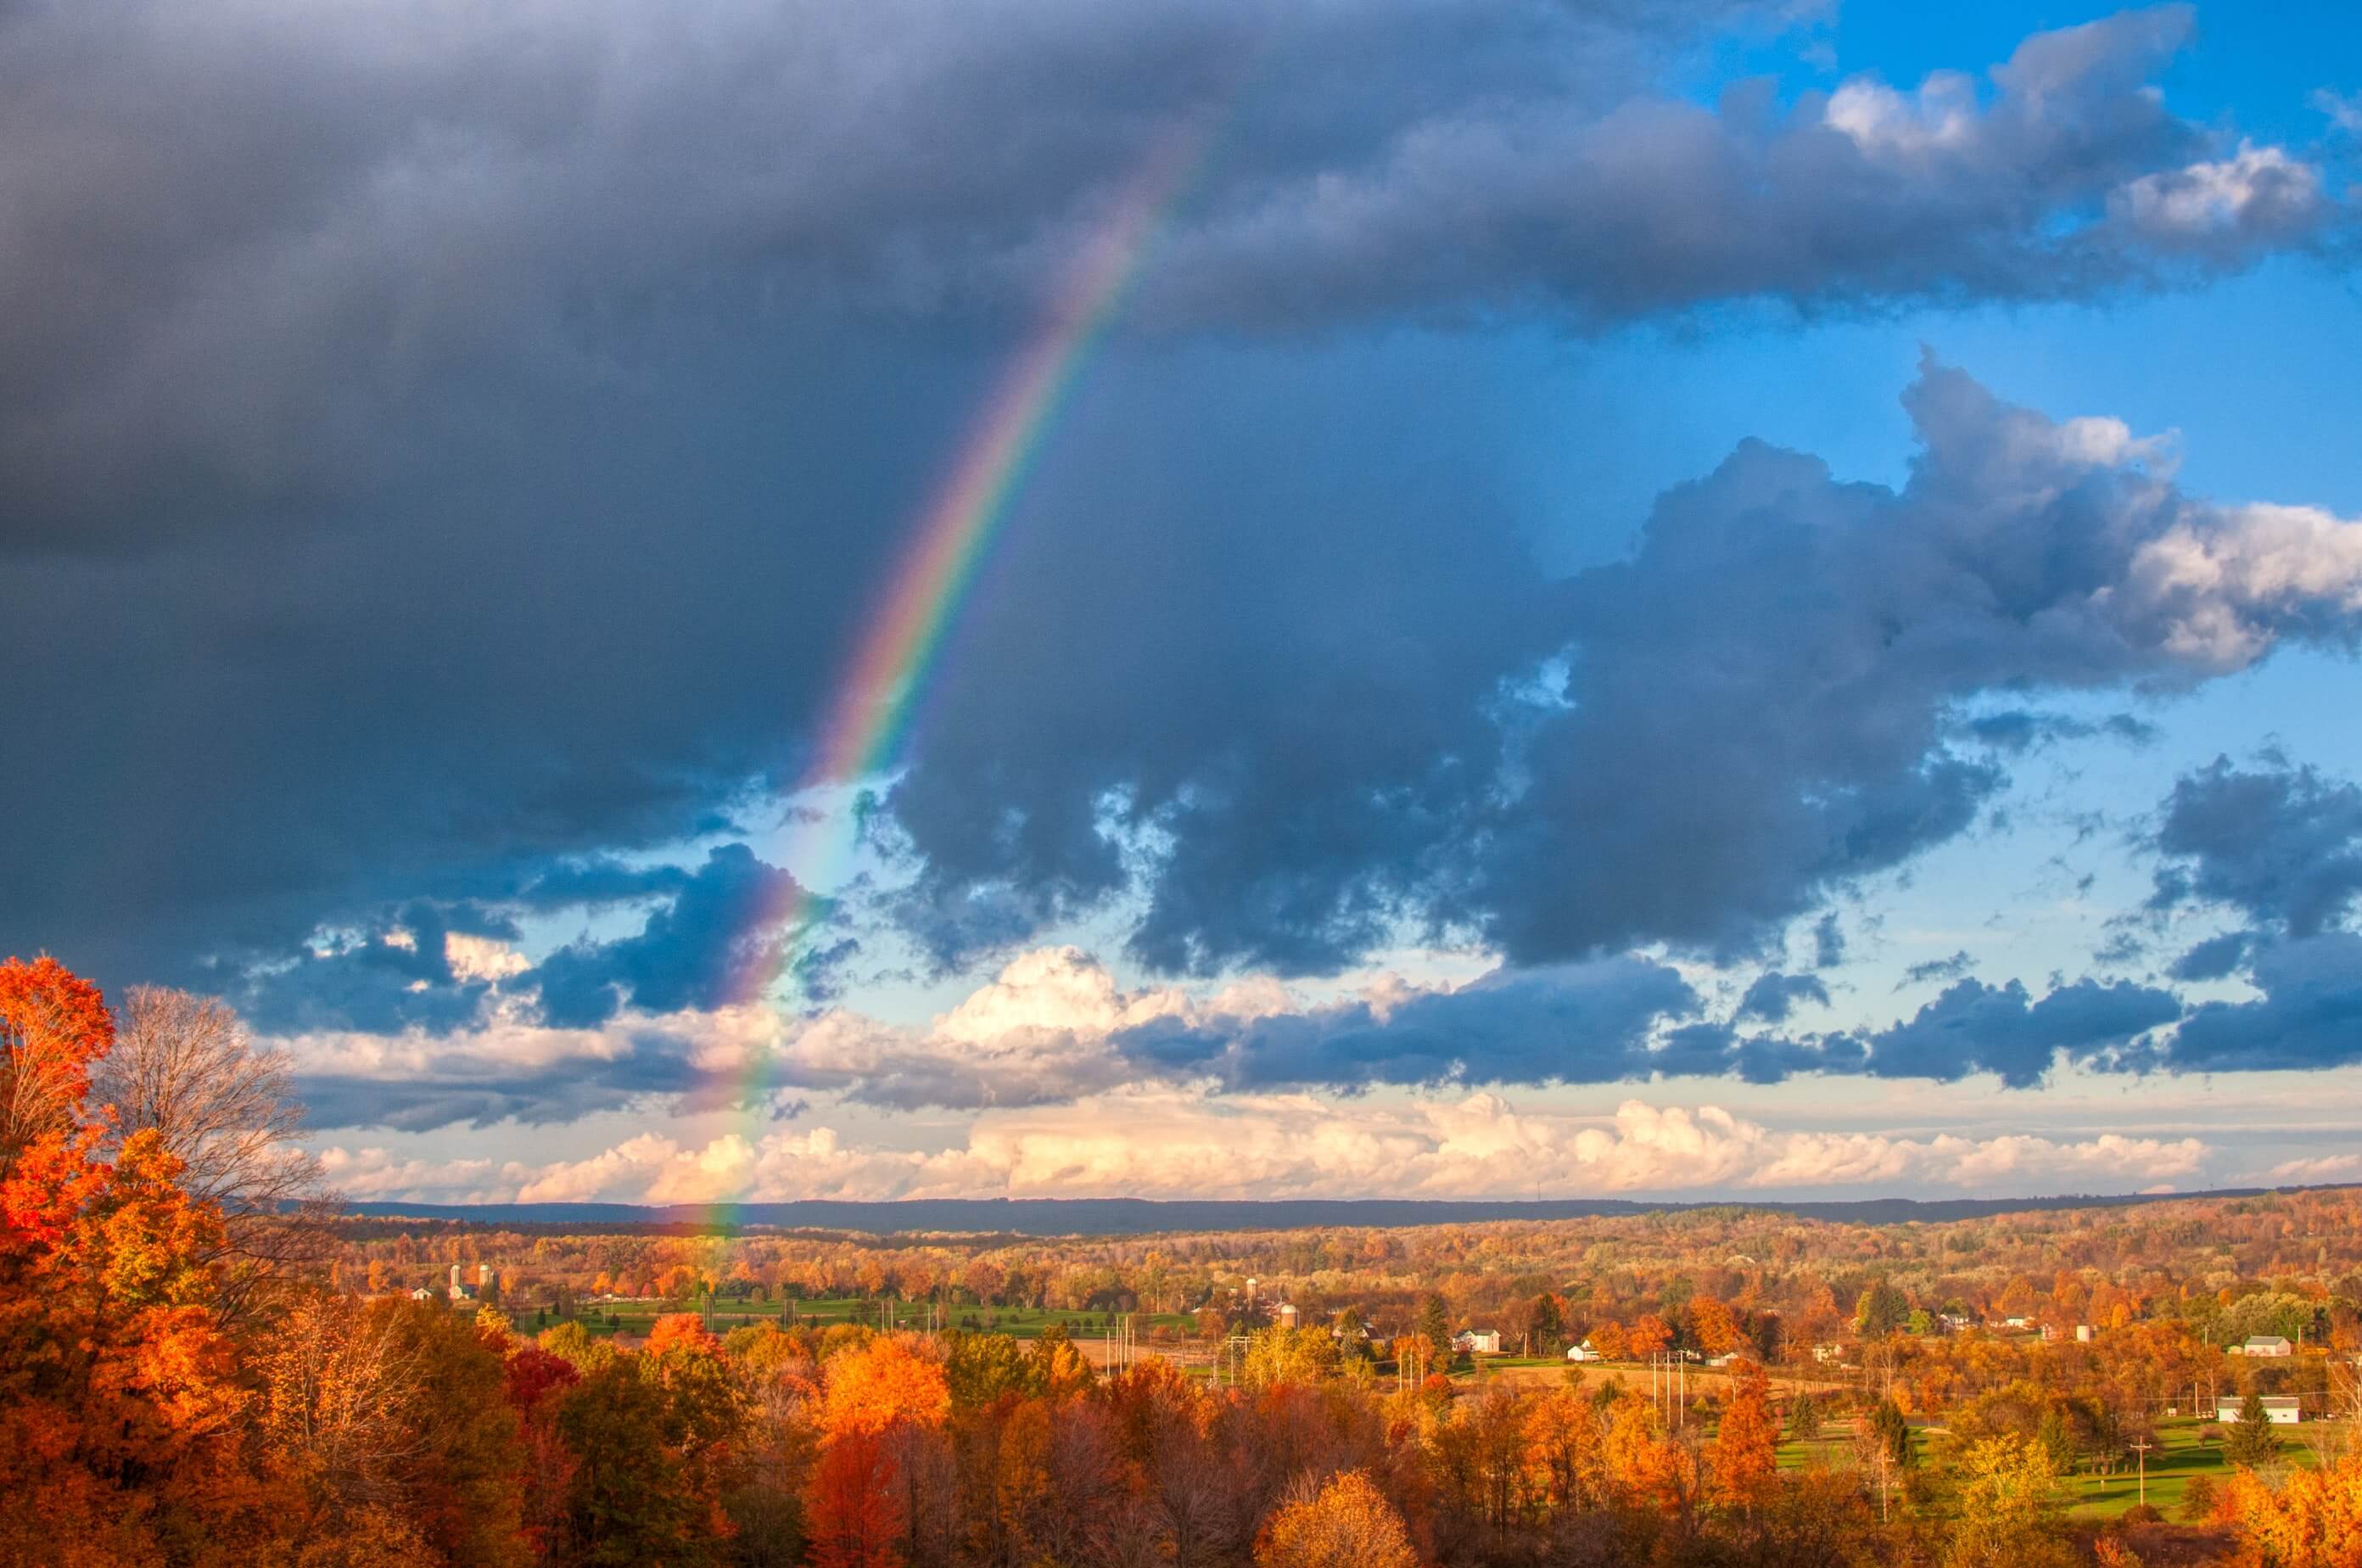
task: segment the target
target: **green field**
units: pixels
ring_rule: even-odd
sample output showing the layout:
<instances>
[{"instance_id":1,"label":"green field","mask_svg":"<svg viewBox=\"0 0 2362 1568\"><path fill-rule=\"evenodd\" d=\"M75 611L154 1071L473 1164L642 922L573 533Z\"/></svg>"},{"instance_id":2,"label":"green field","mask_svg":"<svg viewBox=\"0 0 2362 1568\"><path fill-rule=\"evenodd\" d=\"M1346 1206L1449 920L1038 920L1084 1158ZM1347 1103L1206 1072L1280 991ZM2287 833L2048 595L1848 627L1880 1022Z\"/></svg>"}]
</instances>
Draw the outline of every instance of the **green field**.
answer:
<instances>
[{"instance_id":1,"label":"green field","mask_svg":"<svg viewBox=\"0 0 2362 1568\"><path fill-rule=\"evenodd\" d=\"M2201 1474L2221 1482L2230 1474L2219 1442L2201 1442L2199 1434L2216 1423L2184 1419L2158 1424L2158 1443L2147 1455L2146 1501L2171 1519L2179 1520L2188 1481ZM2116 1518L2140 1500L2142 1488L2137 1466L2107 1477L2087 1474L2071 1475L2062 1482L2057 1495L2068 1518L2100 1523ZM1806 1444L1785 1440L1778 1450L1778 1464L1783 1469L1795 1469L1816 1463L1842 1469L1854 1463L1849 1421L1831 1420L1820 1437ZM2284 1431L2280 1460L2290 1465L2310 1468L2318 1461L2298 1429Z\"/></svg>"}]
</instances>

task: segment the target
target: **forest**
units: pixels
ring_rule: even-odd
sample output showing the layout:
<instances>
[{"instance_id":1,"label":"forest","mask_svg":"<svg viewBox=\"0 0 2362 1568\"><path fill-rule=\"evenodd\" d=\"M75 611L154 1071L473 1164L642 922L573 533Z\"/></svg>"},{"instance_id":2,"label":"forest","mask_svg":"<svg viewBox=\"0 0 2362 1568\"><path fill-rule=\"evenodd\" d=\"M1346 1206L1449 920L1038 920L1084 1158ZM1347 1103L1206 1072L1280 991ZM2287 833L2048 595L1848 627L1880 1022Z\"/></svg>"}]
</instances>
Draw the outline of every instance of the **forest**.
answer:
<instances>
[{"instance_id":1,"label":"forest","mask_svg":"<svg viewBox=\"0 0 2362 1568\"><path fill-rule=\"evenodd\" d=\"M1735 1208L1531 1221L1067 1239L606 1227L572 1231L343 1213L303 1150L286 1070L217 1001L137 988L114 1006L90 983L48 959L0 964L0 1562L74 1564L811 1564L814 1568L1539 1568L1545 1564L2362 1564L2362 1192L2333 1189L1876 1226Z\"/></svg>"}]
</instances>

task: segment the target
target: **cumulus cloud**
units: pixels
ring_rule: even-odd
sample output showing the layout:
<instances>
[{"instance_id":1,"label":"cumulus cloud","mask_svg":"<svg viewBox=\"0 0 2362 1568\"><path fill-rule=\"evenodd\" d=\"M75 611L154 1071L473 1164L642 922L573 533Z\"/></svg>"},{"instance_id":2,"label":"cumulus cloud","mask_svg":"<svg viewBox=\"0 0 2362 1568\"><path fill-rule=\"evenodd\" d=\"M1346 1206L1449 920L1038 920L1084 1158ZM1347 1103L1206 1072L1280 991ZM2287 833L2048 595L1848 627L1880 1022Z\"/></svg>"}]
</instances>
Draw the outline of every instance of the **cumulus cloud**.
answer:
<instances>
[{"instance_id":1,"label":"cumulus cloud","mask_svg":"<svg viewBox=\"0 0 2362 1568\"><path fill-rule=\"evenodd\" d=\"M901 914L946 965L1022 937L1029 922L1134 896L1133 955L1158 969L1333 969L1405 928L1473 933L1519 965L1545 965L1658 942L1725 958L1760 951L1816 905L1961 832L2005 786L2004 749L1960 745L1960 723L1999 693L2180 690L2250 663L2290 639L2344 646L2356 631L2362 523L2324 517L2303 560L2278 544L2278 513L2206 503L2167 477L2158 444L2109 419L2047 419L1930 360L1904 397L1922 446L1902 490L1838 482L1814 458L1748 443L1709 476L1661 498L1628 558L1550 585L1490 559L1478 579L1377 536L1384 590L1348 563L1322 599L1363 608L1351 627L1309 606L1266 641L1258 589L1245 588L1236 647L1179 668L1126 659L1175 577L1164 569L1106 574L1112 594L1054 624L990 605L971 629L977 657L949 676L940 715L887 805L920 870ZM1394 610L1405 573L1451 595L1414 620ZM1303 669L1317 694L1297 698L1271 670ZM1016 697L1046 685L1065 693L1051 706Z\"/></svg>"},{"instance_id":2,"label":"cumulus cloud","mask_svg":"<svg viewBox=\"0 0 2362 1568\"><path fill-rule=\"evenodd\" d=\"M2210 139L2169 112L2148 81L2191 36L2192 12L2165 6L2030 38L1982 80L1942 70L1908 91L1861 76L1780 113L1765 93L1734 92L1716 110L1643 97L1599 112L1562 101L1509 101L1490 112L1409 122L1363 163L1222 201L1174 238L1169 293L1197 314L1292 323L1347 312L1462 313L1546 304L1594 321L1760 294L1814 306L1882 298L2046 298L2081 294L2169 271L2178 259L2229 266L2316 235L2334 214L2315 167L2282 148L2242 142L2220 157L2197 157Z\"/></svg>"},{"instance_id":3,"label":"cumulus cloud","mask_svg":"<svg viewBox=\"0 0 2362 1568\"><path fill-rule=\"evenodd\" d=\"M2300 1185L2340 1183L2362 1177L2362 1155L2345 1154L2296 1158L2276 1165L2266 1173L2266 1179L2272 1182Z\"/></svg>"},{"instance_id":4,"label":"cumulus cloud","mask_svg":"<svg viewBox=\"0 0 2362 1568\"><path fill-rule=\"evenodd\" d=\"M1955 1078L1980 1072L1992 1072L2012 1088L2029 1088L2044 1079L2062 1055L2076 1062L2113 1056L2180 1018L2181 1003L2172 993L2127 982L2105 984L2089 978L2058 988L2036 1000L2016 979L1999 988L1965 978L1951 986L1910 1019L1871 1036L1871 1070L1881 1076Z\"/></svg>"},{"instance_id":5,"label":"cumulus cloud","mask_svg":"<svg viewBox=\"0 0 2362 1568\"><path fill-rule=\"evenodd\" d=\"M2249 963L2248 977L2258 995L2249 1000L2205 1002L2195 1007L2174 1032L2125 1055L2123 1066L2183 1072L2309 1070L2362 1062L2362 935L2338 930L2307 937L2280 939L2260 944Z\"/></svg>"},{"instance_id":6,"label":"cumulus cloud","mask_svg":"<svg viewBox=\"0 0 2362 1568\"><path fill-rule=\"evenodd\" d=\"M646 1133L587 1158L536 1166L468 1160L439 1165L398 1159L380 1150L334 1151L329 1173L351 1196L679 1203L812 1198L1175 1196L1227 1198L1410 1196L1436 1198L1704 1191L1808 1192L1864 1186L2025 1193L2056 1183L2146 1183L2193 1174L2210 1154L2202 1142L2107 1135L2073 1143L2022 1134L1986 1139L1773 1131L1710 1105L1694 1109L1625 1100L1609 1118L1521 1111L1494 1094L1380 1106L1293 1096L1247 1096L1216 1101L1169 1091L1133 1091L1054 1110L990 1112L977 1119L961 1145L930 1153L850 1144L831 1129L723 1135L699 1145Z\"/></svg>"}]
</instances>

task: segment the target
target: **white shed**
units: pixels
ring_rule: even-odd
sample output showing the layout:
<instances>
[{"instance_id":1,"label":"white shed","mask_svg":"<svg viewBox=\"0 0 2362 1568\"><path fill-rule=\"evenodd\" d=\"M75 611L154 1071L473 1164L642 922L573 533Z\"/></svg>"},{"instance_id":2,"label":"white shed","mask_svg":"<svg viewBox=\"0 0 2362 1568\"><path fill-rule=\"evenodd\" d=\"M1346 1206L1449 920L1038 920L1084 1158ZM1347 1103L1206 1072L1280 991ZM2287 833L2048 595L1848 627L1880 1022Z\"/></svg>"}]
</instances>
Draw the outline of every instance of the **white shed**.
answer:
<instances>
[{"instance_id":1,"label":"white shed","mask_svg":"<svg viewBox=\"0 0 2362 1568\"><path fill-rule=\"evenodd\" d=\"M2267 1422L2275 1425L2292 1425L2301 1423L2301 1402L2294 1397L2267 1397L2261 1399ZM2219 1397L2216 1402L2216 1418L2218 1421L2235 1424L2239 1421L2243 1399L2238 1397Z\"/></svg>"}]
</instances>

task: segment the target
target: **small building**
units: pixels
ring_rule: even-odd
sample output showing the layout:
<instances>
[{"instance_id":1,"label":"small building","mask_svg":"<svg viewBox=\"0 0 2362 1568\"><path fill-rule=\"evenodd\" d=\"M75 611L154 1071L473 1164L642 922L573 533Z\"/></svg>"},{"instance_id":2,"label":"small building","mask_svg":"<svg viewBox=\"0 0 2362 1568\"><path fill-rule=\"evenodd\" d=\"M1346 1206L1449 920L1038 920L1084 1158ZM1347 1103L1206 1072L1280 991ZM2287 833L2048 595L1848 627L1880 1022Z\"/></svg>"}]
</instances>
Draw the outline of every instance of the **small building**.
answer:
<instances>
[{"instance_id":1,"label":"small building","mask_svg":"<svg viewBox=\"0 0 2362 1568\"><path fill-rule=\"evenodd\" d=\"M2295 1425L2301 1422L2301 1402L2296 1397L2267 1397L2261 1399L2267 1423L2276 1425ZM2235 1424L2241 1419L2240 1412L2244 1401L2240 1397L2219 1397L2216 1402L2216 1419L2221 1422Z\"/></svg>"},{"instance_id":2,"label":"small building","mask_svg":"<svg viewBox=\"0 0 2362 1568\"><path fill-rule=\"evenodd\" d=\"M1587 1339L1582 1342L1568 1348L1565 1358L1570 1362L1580 1363L1596 1362L1602 1359L1600 1353Z\"/></svg>"},{"instance_id":3,"label":"small building","mask_svg":"<svg viewBox=\"0 0 2362 1568\"><path fill-rule=\"evenodd\" d=\"M1733 1351L1708 1357L1704 1364L1709 1367L1719 1368L1727 1368L1738 1363L1753 1360L1751 1356L1738 1351Z\"/></svg>"},{"instance_id":4,"label":"small building","mask_svg":"<svg viewBox=\"0 0 2362 1568\"><path fill-rule=\"evenodd\" d=\"M2287 1338L2275 1335L2250 1336L2242 1345L2229 1348L2229 1353L2256 1357L2286 1357L2294 1354L2294 1346Z\"/></svg>"},{"instance_id":5,"label":"small building","mask_svg":"<svg viewBox=\"0 0 2362 1568\"><path fill-rule=\"evenodd\" d=\"M1498 1354L1501 1350L1501 1335L1497 1331L1471 1329L1460 1331L1453 1339L1454 1349L1460 1353L1473 1354Z\"/></svg>"},{"instance_id":6,"label":"small building","mask_svg":"<svg viewBox=\"0 0 2362 1568\"><path fill-rule=\"evenodd\" d=\"M2003 1320L2003 1327L2014 1331L2023 1331L2033 1327L2032 1320L2024 1316L2007 1316Z\"/></svg>"},{"instance_id":7,"label":"small building","mask_svg":"<svg viewBox=\"0 0 2362 1568\"><path fill-rule=\"evenodd\" d=\"M452 1293L452 1298L456 1301L472 1301L480 1298L480 1291L478 1286L472 1284L461 1283L455 1286Z\"/></svg>"},{"instance_id":8,"label":"small building","mask_svg":"<svg viewBox=\"0 0 2362 1568\"><path fill-rule=\"evenodd\" d=\"M408 1296L414 1301L425 1301L437 1298L437 1292L430 1287L421 1286L411 1291Z\"/></svg>"},{"instance_id":9,"label":"small building","mask_svg":"<svg viewBox=\"0 0 2362 1568\"><path fill-rule=\"evenodd\" d=\"M2076 1324L2074 1331L2074 1336L2077 1342L2087 1343L2092 1342L2094 1337L2094 1327L2090 1324Z\"/></svg>"}]
</instances>

